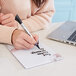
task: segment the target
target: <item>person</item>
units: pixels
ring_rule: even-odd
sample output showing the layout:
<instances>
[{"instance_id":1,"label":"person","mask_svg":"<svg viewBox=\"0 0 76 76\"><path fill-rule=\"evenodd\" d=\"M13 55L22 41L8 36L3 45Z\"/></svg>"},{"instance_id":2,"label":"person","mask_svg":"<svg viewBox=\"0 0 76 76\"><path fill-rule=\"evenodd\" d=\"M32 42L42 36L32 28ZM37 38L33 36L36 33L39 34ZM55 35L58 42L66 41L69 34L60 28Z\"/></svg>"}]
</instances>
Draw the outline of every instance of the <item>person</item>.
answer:
<instances>
[{"instance_id":1,"label":"person","mask_svg":"<svg viewBox=\"0 0 76 76\"><path fill-rule=\"evenodd\" d=\"M0 0L0 43L8 44L12 45L11 44L16 48L14 49L29 49L33 48L35 43L37 43L38 39L38 36L37 35L33 35L33 38L32 38L24 32L24 31L21 26L15 19L16 14L18 14L27 28L30 32L33 32L44 29L48 26L49 22L51 22L53 15L55 11L54 6L54 0Z\"/></svg>"}]
</instances>

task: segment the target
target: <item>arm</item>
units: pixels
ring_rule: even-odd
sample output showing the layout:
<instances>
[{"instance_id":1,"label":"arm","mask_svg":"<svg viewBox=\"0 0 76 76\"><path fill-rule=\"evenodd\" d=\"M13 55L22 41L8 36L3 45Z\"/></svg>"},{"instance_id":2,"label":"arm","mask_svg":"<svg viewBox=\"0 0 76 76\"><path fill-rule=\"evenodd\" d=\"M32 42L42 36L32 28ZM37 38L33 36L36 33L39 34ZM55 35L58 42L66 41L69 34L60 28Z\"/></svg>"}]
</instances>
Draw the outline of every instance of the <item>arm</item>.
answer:
<instances>
[{"instance_id":1,"label":"arm","mask_svg":"<svg viewBox=\"0 0 76 76\"><path fill-rule=\"evenodd\" d=\"M28 49L33 48L35 43L37 43L38 39L39 38L35 35L33 35L34 39L33 40L30 36L29 38L29 34L28 36L24 31L18 30L17 31L18 27L16 26L17 24L13 22L15 22L14 17L12 14L5 14L1 13L1 9L0 10L0 43L11 44L13 44L16 50L17 49ZM1 8L1 4L0 7ZM9 26L11 27L8 27ZM13 27L14 26L16 27Z\"/></svg>"},{"instance_id":2,"label":"arm","mask_svg":"<svg viewBox=\"0 0 76 76\"><path fill-rule=\"evenodd\" d=\"M11 38L13 31L17 28L15 27L10 27L4 26L0 24L0 43L3 43L12 44L11 42ZM0 1L0 14L1 12L1 0ZM0 18L1 18L1 17L0 16Z\"/></svg>"},{"instance_id":3,"label":"arm","mask_svg":"<svg viewBox=\"0 0 76 76\"><path fill-rule=\"evenodd\" d=\"M40 8L38 11L35 12L35 8L38 8L35 6L35 4L32 5L32 16L25 20L23 20L24 23L30 32L37 31L37 30L40 30L46 28L50 22L51 22L54 12L55 9L54 9L54 1L53 0L48 0L46 1L45 5ZM21 29L20 24L19 27ZM35 13L34 12L35 12Z\"/></svg>"},{"instance_id":4,"label":"arm","mask_svg":"<svg viewBox=\"0 0 76 76\"><path fill-rule=\"evenodd\" d=\"M12 34L13 32L16 28L17 27L9 27L0 25L0 43L12 44L11 41Z\"/></svg>"}]
</instances>

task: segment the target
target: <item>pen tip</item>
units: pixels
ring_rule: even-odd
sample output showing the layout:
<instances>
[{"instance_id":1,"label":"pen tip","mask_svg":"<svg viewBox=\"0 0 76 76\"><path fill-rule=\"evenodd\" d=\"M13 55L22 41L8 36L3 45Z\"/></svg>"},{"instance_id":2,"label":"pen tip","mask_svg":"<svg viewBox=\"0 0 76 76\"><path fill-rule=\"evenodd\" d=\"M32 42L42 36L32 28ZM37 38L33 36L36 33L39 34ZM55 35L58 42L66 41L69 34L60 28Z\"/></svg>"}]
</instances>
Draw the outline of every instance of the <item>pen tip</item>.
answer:
<instances>
[{"instance_id":1,"label":"pen tip","mask_svg":"<svg viewBox=\"0 0 76 76\"><path fill-rule=\"evenodd\" d=\"M40 49L39 45L35 45L39 48Z\"/></svg>"}]
</instances>

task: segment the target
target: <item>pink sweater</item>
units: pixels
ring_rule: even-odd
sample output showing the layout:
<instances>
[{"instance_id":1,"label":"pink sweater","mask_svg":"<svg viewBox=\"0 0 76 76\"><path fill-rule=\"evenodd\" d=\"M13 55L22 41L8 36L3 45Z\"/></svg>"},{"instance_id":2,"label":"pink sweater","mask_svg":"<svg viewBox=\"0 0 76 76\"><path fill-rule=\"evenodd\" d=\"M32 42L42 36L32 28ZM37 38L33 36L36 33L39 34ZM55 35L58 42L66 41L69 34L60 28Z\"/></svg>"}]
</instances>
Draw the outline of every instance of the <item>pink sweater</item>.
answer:
<instances>
[{"instance_id":1,"label":"pink sweater","mask_svg":"<svg viewBox=\"0 0 76 76\"><path fill-rule=\"evenodd\" d=\"M47 0L44 6L42 6L39 8L37 8L37 7L33 2L32 0L0 0L0 13L5 13L3 14L12 13L15 15L18 14L21 18L26 26L30 32L31 32L43 29L46 27L51 20L54 13L54 0ZM11 38L12 34L15 29L22 29L20 25L18 23L18 27L9 27L0 25L0 43L4 43L11 44Z\"/></svg>"}]
</instances>

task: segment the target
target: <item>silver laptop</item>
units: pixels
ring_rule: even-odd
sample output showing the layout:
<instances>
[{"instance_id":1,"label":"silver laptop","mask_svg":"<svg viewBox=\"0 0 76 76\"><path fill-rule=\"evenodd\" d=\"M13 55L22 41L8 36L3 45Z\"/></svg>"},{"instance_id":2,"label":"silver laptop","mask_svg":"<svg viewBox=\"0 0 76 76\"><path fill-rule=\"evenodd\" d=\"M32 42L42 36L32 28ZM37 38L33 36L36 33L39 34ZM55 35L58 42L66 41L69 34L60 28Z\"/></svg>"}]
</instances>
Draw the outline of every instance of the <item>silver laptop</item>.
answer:
<instances>
[{"instance_id":1,"label":"silver laptop","mask_svg":"<svg viewBox=\"0 0 76 76\"><path fill-rule=\"evenodd\" d=\"M68 21L63 24L58 28L47 36L49 37L47 38L51 39L62 42L74 45L76 45L76 22L69 21L71 22Z\"/></svg>"}]
</instances>

